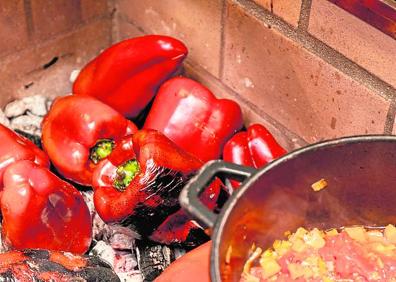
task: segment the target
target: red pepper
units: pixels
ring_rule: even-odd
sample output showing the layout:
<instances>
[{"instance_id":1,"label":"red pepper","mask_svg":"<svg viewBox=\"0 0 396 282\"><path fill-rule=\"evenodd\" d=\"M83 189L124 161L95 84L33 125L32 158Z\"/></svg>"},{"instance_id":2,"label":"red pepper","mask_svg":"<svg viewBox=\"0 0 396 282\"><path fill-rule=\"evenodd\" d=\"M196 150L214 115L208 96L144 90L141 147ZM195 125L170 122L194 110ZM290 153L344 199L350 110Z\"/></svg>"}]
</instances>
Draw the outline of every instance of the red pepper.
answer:
<instances>
[{"instance_id":1,"label":"red pepper","mask_svg":"<svg viewBox=\"0 0 396 282\"><path fill-rule=\"evenodd\" d=\"M26 138L19 135L10 129L0 124L0 139L2 143L0 147L0 193L3 186L3 175L5 170L8 166L16 161L21 160L29 160L35 163L44 167L49 167L49 160L46 154L35 145L31 141Z\"/></svg>"},{"instance_id":2,"label":"red pepper","mask_svg":"<svg viewBox=\"0 0 396 282\"><path fill-rule=\"evenodd\" d=\"M31 161L23 160L9 165L5 171L3 178L4 188L1 200L1 210L3 217L2 230L4 243L12 248L21 250L27 248L45 249L67 251L81 254L87 251L91 242L92 231L91 216L82 196L72 185L60 179L47 169L38 165Z\"/></svg>"},{"instance_id":3,"label":"red pepper","mask_svg":"<svg viewBox=\"0 0 396 282\"><path fill-rule=\"evenodd\" d=\"M151 240L168 245L174 245L172 244L194 247L200 245L209 240L209 238L201 227L186 214L184 210L179 210L168 217L153 233L150 237ZM211 210L216 209L218 197L223 184L220 179L216 178L206 189L199 199Z\"/></svg>"},{"instance_id":4,"label":"red pepper","mask_svg":"<svg viewBox=\"0 0 396 282\"><path fill-rule=\"evenodd\" d=\"M247 128L247 131L238 132L225 144L223 152L223 159L226 161L242 165L258 168L263 166L286 153L285 149L282 148L268 130L263 126L259 124L253 124ZM238 186L238 182L232 181L234 188Z\"/></svg>"},{"instance_id":5,"label":"red pepper","mask_svg":"<svg viewBox=\"0 0 396 282\"><path fill-rule=\"evenodd\" d=\"M42 138L43 146L57 170L65 177L83 185L90 185L92 181L92 175L93 171L100 159L106 157L111 151L115 142L126 135L133 133L137 130L136 126L131 122L126 119L119 113L107 105L92 97L71 95L65 97L59 98L54 102L49 112L43 121L42 134Z\"/></svg>"},{"instance_id":6,"label":"red pepper","mask_svg":"<svg viewBox=\"0 0 396 282\"><path fill-rule=\"evenodd\" d=\"M164 135L154 130L141 130L131 136L126 137L116 144L112 153L105 159L101 161L95 170L93 177L94 199L95 208L102 219L106 222L121 222L127 225L132 225L142 236L148 236L171 214L179 210L178 196L184 185L197 170L202 166L202 162L178 147Z\"/></svg>"},{"instance_id":7,"label":"red pepper","mask_svg":"<svg viewBox=\"0 0 396 282\"><path fill-rule=\"evenodd\" d=\"M204 86L190 79L179 77L169 80L161 86L143 127L158 130L164 134L179 146L196 157L205 162L214 159L219 158L223 147L227 140L243 125L241 109L237 103L231 100L223 99L218 99Z\"/></svg>"},{"instance_id":8,"label":"red pepper","mask_svg":"<svg viewBox=\"0 0 396 282\"><path fill-rule=\"evenodd\" d=\"M73 86L73 93L78 94L91 95L106 103L124 115L130 117L134 117L138 115L154 96L159 86L174 73L177 71L188 52L186 46L178 40L167 36L153 35L149 35L123 41L110 47L103 52L82 69Z\"/></svg>"}]
</instances>

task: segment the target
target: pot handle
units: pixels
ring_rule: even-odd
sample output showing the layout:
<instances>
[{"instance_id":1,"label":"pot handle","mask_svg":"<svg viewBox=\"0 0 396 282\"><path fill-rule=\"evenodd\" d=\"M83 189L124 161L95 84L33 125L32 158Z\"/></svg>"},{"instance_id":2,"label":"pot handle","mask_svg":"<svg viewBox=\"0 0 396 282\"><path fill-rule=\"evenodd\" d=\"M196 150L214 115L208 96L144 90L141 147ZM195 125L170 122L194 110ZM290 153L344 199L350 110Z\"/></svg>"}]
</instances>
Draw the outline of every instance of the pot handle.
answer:
<instances>
[{"instance_id":1,"label":"pot handle","mask_svg":"<svg viewBox=\"0 0 396 282\"><path fill-rule=\"evenodd\" d=\"M211 211L200 201L199 196L213 179L217 176L223 176L227 178L231 178L242 182L258 170L253 168L225 162L220 160L215 160L206 163L197 174L192 178L190 180L183 189L180 195L179 199L181 207L190 215L197 219L197 221L206 228L212 228L216 221L217 215Z\"/></svg>"}]
</instances>

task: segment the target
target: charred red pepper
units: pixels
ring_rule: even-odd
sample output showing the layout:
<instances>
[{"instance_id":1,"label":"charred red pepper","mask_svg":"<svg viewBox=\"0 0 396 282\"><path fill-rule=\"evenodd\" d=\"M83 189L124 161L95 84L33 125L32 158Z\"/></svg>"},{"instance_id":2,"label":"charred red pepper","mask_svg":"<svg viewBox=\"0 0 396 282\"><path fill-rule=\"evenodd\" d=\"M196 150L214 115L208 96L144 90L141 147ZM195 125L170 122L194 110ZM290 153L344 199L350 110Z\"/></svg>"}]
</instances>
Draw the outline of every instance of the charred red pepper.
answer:
<instances>
[{"instance_id":1,"label":"charred red pepper","mask_svg":"<svg viewBox=\"0 0 396 282\"><path fill-rule=\"evenodd\" d=\"M164 134L179 146L196 157L205 162L220 157L224 145L229 138L243 126L241 109L237 103L231 100L225 99L218 99L205 87L197 82L187 78L178 77L169 80L162 85L154 101L143 128L148 128L158 130Z\"/></svg>"},{"instance_id":2,"label":"charred red pepper","mask_svg":"<svg viewBox=\"0 0 396 282\"><path fill-rule=\"evenodd\" d=\"M19 160L29 160L35 163L44 167L49 167L49 160L47 155L29 140L19 135L10 129L0 124L0 139L2 143L0 147L0 194L3 186L3 177L5 169L11 164Z\"/></svg>"},{"instance_id":3,"label":"charred red pepper","mask_svg":"<svg viewBox=\"0 0 396 282\"><path fill-rule=\"evenodd\" d=\"M263 126L259 124L253 124L247 128L247 131L237 132L225 145L223 151L223 159L226 161L242 165L260 168L273 160L285 154L286 150L280 146L270 132ZM234 187L238 187L238 182L232 181Z\"/></svg>"},{"instance_id":4,"label":"charred red pepper","mask_svg":"<svg viewBox=\"0 0 396 282\"><path fill-rule=\"evenodd\" d=\"M116 144L112 153L105 159L101 161L95 170L93 177L94 199L95 207L98 213L105 222L120 222L126 225L133 225L141 235L148 236L171 214L179 210L178 196L183 186L198 169L202 166L202 162L178 147L170 140L162 134L154 130L141 130L131 136L126 137Z\"/></svg>"},{"instance_id":5,"label":"charred red pepper","mask_svg":"<svg viewBox=\"0 0 396 282\"><path fill-rule=\"evenodd\" d=\"M168 245L181 245L191 247L197 246L209 240L209 237L201 227L186 214L184 210L179 210L168 217L153 233L150 237L151 240ZM203 203L211 210L216 209L218 197L223 184L217 177L203 193L200 198Z\"/></svg>"},{"instance_id":6,"label":"charred red pepper","mask_svg":"<svg viewBox=\"0 0 396 282\"><path fill-rule=\"evenodd\" d=\"M4 173L3 180L4 186L1 201L1 211L3 216L2 231L5 244L16 249L33 248L68 251L81 254L87 251L91 241L92 231L91 216L82 196L72 185L60 179L46 168L39 166L31 161L23 160L9 165Z\"/></svg>"},{"instance_id":7,"label":"charred red pepper","mask_svg":"<svg viewBox=\"0 0 396 282\"><path fill-rule=\"evenodd\" d=\"M148 104L155 94L159 86L177 70L188 53L186 46L178 40L167 36L155 35L150 35L126 40L112 46L103 52L82 69L73 86L73 93L93 96L106 103L124 115L130 117L135 117Z\"/></svg>"},{"instance_id":8,"label":"charred red pepper","mask_svg":"<svg viewBox=\"0 0 396 282\"><path fill-rule=\"evenodd\" d=\"M134 133L137 129L135 125L126 119L119 113L107 105L92 97L72 95L56 99L43 122L42 135L43 146L57 170L65 177L83 185L91 185L93 170L99 161L111 153L114 143L121 138L129 134Z\"/></svg>"}]
</instances>

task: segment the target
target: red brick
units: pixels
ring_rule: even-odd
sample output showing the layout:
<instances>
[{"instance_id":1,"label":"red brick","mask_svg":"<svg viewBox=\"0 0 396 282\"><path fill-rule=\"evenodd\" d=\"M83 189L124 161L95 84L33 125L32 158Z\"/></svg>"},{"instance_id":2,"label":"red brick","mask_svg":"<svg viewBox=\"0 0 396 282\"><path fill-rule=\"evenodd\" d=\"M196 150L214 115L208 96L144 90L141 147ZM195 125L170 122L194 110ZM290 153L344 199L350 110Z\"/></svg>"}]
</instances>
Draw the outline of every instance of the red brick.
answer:
<instances>
[{"instance_id":1,"label":"red brick","mask_svg":"<svg viewBox=\"0 0 396 282\"><path fill-rule=\"evenodd\" d=\"M33 19L33 23L35 35L39 38L47 38L54 35L70 30L81 22L81 17L80 0L54 0L50 1L46 0L31 0L32 15Z\"/></svg>"},{"instance_id":2,"label":"red brick","mask_svg":"<svg viewBox=\"0 0 396 282\"><path fill-rule=\"evenodd\" d=\"M307 144L304 140L297 136L275 121L267 115L256 109L250 103L246 102L243 98L223 84L217 79L197 65L188 62L184 63L185 69L184 75L197 81L209 88L218 98L224 98L233 100L238 102L241 107L243 113L244 123L247 126L254 123L259 123L264 125L272 134L281 145L288 151L294 150Z\"/></svg>"},{"instance_id":3,"label":"red brick","mask_svg":"<svg viewBox=\"0 0 396 282\"><path fill-rule=\"evenodd\" d=\"M221 26L221 17L223 0L183 0L185 1L173 0L162 1L154 0L117 0L117 8L121 15L140 27L148 33L164 34L173 36L185 42L190 51L189 58L198 63L210 72L217 76L219 71L220 56Z\"/></svg>"},{"instance_id":4,"label":"red brick","mask_svg":"<svg viewBox=\"0 0 396 282\"><path fill-rule=\"evenodd\" d=\"M274 28L270 28L244 12L238 5L228 4L228 13L225 34L225 49L224 82L250 102L256 105L266 113L295 133L310 142L342 136L369 133L383 133L386 117L390 102L361 85L286 37Z\"/></svg>"},{"instance_id":5,"label":"red brick","mask_svg":"<svg viewBox=\"0 0 396 282\"><path fill-rule=\"evenodd\" d=\"M53 97L66 94L71 91L71 85L69 77L72 70L81 68L85 64L102 50L111 44L111 21L109 19L100 21L94 22L79 29L52 40L33 46L15 54L5 57L0 64L0 87L2 90L0 97L0 106L17 97L39 94ZM44 69L43 65L51 61L54 57L58 57L58 61L49 68Z\"/></svg>"},{"instance_id":6,"label":"red brick","mask_svg":"<svg viewBox=\"0 0 396 282\"><path fill-rule=\"evenodd\" d=\"M81 0L81 11L82 19L85 21L89 20L93 18L109 15L110 15L111 12L107 0Z\"/></svg>"},{"instance_id":7,"label":"red brick","mask_svg":"<svg viewBox=\"0 0 396 282\"><path fill-rule=\"evenodd\" d=\"M396 87L396 67L395 63L396 53L396 40L392 38L333 4L324 0L313 0L312 5L309 27L309 32L356 63L390 84Z\"/></svg>"},{"instance_id":8,"label":"red brick","mask_svg":"<svg viewBox=\"0 0 396 282\"><path fill-rule=\"evenodd\" d=\"M268 10L273 12L276 15L280 17L290 24L296 27L297 27L300 15L302 0L254 0L255 2ZM271 1L272 3L272 8L271 5Z\"/></svg>"},{"instance_id":9,"label":"red brick","mask_svg":"<svg viewBox=\"0 0 396 282\"><path fill-rule=\"evenodd\" d=\"M26 44L28 39L26 22L24 10L23 0L17 0L13 1L0 1L0 36L1 40L0 49L0 56L9 52L17 50L21 48Z\"/></svg>"},{"instance_id":10,"label":"red brick","mask_svg":"<svg viewBox=\"0 0 396 282\"><path fill-rule=\"evenodd\" d=\"M120 41L129 38L137 37L145 34L135 26L132 24L122 19L118 19L116 22L115 26L113 28L114 33L113 37L115 41Z\"/></svg>"}]
</instances>

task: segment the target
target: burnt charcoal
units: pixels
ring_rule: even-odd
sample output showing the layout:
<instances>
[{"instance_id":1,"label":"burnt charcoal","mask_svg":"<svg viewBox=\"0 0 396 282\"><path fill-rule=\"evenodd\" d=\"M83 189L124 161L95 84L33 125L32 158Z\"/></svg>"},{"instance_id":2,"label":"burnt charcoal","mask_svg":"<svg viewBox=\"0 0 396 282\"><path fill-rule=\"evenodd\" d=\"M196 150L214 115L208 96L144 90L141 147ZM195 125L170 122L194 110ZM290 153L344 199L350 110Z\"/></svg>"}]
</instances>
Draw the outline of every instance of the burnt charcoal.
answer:
<instances>
[{"instance_id":1,"label":"burnt charcoal","mask_svg":"<svg viewBox=\"0 0 396 282\"><path fill-rule=\"evenodd\" d=\"M40 250L32 249L28 249L23 252L25 256L31 257L37 259L43 259L48 260L50 256L49 252L46 250Z\"/></svg>"},{"instance_id":2,"label":"burnt charcoal","mask_svg":"<svg viewBox=\"0 0 396 282\"><path fill-rule=\"evenodd\" d=\"M20 135L28 139L34 143L37 146L41 149L42 149L42 145L40 136L39 135L35 135L27 132L25 132L19 129L15 129L14 131Z\"/></svg>"},{"instance_id":3,"label":"burnt charcoal","mask_svg":"<svg viewBox=\"0 0 396 282\"><path fill-rule=\"evenodd\" d=\"M195 229L191 229L189 233L185 242L183 242L182 246L187 248L188 249L192 249L210 240L210 237L205 233L203 229L199 228L193 228Z\"/></svg>"},{"instance_id":4,"label":"burnt charcoal","mask_svg":"<svg viewBox=\"0 0 396 282\"><path fill-rule=\"evenodd\" d=\"M6 265L2 265L0 269L0 281L60 281L99 281L120 282L119 278L113 271L110 266L99 259L95 257L83 256L75 256L69 253L55 252L51 252L44 250L26 250L22 252L16 251L0 254L0 259L3 261L11 258L10 263Z\"/></svg>"},{"instance_id":5,"label":"burnt charcoal","mask_svg":"<svg viewBox=\"0 0 396 282\"><path fill-rule=\"evenodd\" d=\"M167 246L154 243L147 241L136 241L136 250L139 267L143 277L143 281L153 281L157 277L175 260L175 256L173 250Z\"/></svg>"},{"instance_id":6,"label":"burnt charcoal","mask_svg":"<svg viewBox=\"0 0 396 282\"><path fill-rule=\"evenodd\" d=\"M179 172L167 168L154 166L150 172L151 175L157 175L150 183L146 183L142 191L149 195L147 199L155 195L161 199L155 207L147 206L144 202L137 205L134 210L133 215L125 219L121 224L129 227L143 237L149 237L164 220L171 214L180 209L180 206L178 200L179 195L182 189L191 177L184 175Z\"/></svg>"}]
</instances>

